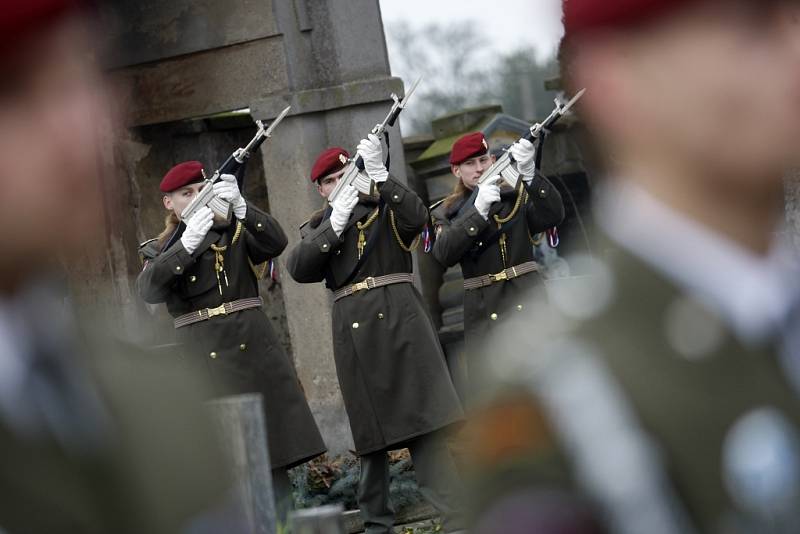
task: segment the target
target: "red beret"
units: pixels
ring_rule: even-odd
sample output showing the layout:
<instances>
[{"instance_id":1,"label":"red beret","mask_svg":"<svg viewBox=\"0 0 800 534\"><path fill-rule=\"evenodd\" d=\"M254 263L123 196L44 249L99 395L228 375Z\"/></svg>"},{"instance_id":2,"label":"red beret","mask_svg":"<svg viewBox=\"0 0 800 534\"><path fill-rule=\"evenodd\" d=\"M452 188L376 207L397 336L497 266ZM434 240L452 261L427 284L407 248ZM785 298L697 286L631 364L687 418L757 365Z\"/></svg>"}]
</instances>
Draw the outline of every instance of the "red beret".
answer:
<instances>
[{"instance_id":1,"label":"red beret","mask_svg":"<svg viewBox=\"0 0 800 534\"><path fill-rule=\"evenodd\" d=\"M651 18L688 3L690 0L563 0L563 17L566 39L593 30L634 26Z\"/></svg>"},{"instance_id":2,"label":"red beret","mask_svg":"<svg viewBox=\"0 0 800 534\"><path fill-rule=\"evenodd\" d=\"M350 156L348 152L342 148L337 147L327 149L320 154L313 166L311 172L311 181L315 182L324 177L341 170L346 166Z\"/></svg>"},{"instance_id":3,"label":"red beret","mask_svg":"<svg viewBox=\"0 0 800 534\"><path fill-rule=\"evenodd\" d=\"M483 155L487 153L489 149L485 136L482 132L474 132L463 136L456 141L453 146L450 157L450 163L454 165L458 165L471 158Z\"/></svg>"},{"instance_id":4,"label":"red beret","mask_svg":"<svg viewBox=\"0 0 800 534\"><path fill-rule=\"evenodd\" d=\"M160 183L160 190L165 193L172 192L189 184L196 183L204 180L203 169L203 165L197 161L187 161L176 165L167 172Z\"/></svg>"},{"instance_id":5,"label":"red beret","mask_svg":"<svg viewBox=\"0 0 800 534\"><path fill-rule=\"evenodd\" d=\"M17 0L9 2L4 2L0 14L0 49L4 50L19 40L45 28L50 24L67 14L80 8L86 7L88 2L84 0Z\"/></svg>"}]
</instances>

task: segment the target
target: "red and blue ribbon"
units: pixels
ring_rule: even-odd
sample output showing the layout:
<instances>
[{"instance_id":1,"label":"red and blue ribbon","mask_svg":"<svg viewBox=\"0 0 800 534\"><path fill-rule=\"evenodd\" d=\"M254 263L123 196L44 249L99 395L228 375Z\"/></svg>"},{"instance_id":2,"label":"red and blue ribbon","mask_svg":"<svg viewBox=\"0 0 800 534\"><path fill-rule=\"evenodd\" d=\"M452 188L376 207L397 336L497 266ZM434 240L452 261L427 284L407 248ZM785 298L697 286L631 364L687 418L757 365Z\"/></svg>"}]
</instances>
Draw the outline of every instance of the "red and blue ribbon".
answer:
<instances>
[{"instance_id":1,"label":"red and blue ribbon","mask_svg":"<svg viewBox=\"0 0 800 534\"><path fill-rule=\"evenodd\" d=\"M432 235L430 229L430 225L426 224L422 232L422 236L423 246L424 253L430 253L432 246Z\"/></svg>"},{"instance_id":2,"label":"red and blue ribbon","mask_svg":"<svg viewBox=\"0 0 800 534\"><path fill-rule=\"evenodd\" d=\"M559 246L560 240L558 232L557 227L554 227L547 230L548 242L551 248L555 248Z\"/></svg>"},{"instance_id":3,"label":"red and blue ribbon","mask_svg":"<svg viewBox=\"0 0 800 534\"><path fill-rule=\"evenodd\" d=\"M278 268L276 263L274 259L270 259L268 267L270 279L274 282L278 282Z\"/></svg>"}]
</instances>

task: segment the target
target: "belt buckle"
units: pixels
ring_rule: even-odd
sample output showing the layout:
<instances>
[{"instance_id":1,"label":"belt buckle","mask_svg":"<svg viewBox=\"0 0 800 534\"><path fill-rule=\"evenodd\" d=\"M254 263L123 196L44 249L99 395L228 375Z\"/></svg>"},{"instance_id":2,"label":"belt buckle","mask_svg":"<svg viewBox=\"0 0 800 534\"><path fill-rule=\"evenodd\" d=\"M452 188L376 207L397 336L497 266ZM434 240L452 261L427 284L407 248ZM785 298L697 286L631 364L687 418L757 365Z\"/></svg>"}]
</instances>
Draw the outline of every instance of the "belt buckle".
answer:
<instances>
[{"instance_id":1,"label":"belt buckle","mask_svg":"<svg viewBox=\"0 0 800 534\"><path fill-rule=\"evenodd\" d=\"M369 290L375 287L374 281L374 277L368 277L360 283L353 284L352 289L353 293L363 290Z\"/></svg>"},{"instance_id":2,"label":"belt buckle","mask_svg":"<svg viewBox=\"0 0 800 534\"><path fill-rule=\"evenodd\" d=\"M225 307L225 306L224 302L223 304L215 308L209 308L207 309L208 317L211 318L216 316L225 315L228 313Z\"/></svg>"},{"instance_id":3,"label":"belt buckle","mask_svg":"<svg viewBox=\"0 0 800 534\"><path fill-rule=\"evenodd\" d=\"M504 281L508 279L508 275L506 271L505 270L495 274L490 274L489 276L492 281L493 282L497 282Z\"/></svg>"}]
</instances>

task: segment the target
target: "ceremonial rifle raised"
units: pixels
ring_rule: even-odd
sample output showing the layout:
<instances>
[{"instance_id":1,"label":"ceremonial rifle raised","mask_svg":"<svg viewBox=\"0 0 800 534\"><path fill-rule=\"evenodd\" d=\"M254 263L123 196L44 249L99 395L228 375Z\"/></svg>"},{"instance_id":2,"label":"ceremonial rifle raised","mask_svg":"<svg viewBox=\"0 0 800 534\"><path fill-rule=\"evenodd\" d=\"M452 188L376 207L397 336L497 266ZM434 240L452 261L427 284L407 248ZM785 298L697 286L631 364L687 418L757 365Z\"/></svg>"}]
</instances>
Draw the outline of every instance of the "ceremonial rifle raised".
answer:
<instances>
[{"instance_id":1,"label":"ceremonial rifle raised","mask_svg":"<svg viewBox=\"0 0 800 534\"><path fill-rule=\"evenodd\" d=\"M357 189L360 193L369 194L373 193L374 184L364 171L364 163L361 155L356 155L356 157L351 159L342 176L328 198L328 202L331 204L346 186L351 185ZM418 78L406 93L402 99L395 94L390 95L394 102L390 110L385 119L371 130L371 133L379 137L385 132L387 128L394 125L397 119L420 82L421 78Z\"/></svg>"},{"instance_id":2,"label":"ceremonial rifle raised","mask_svg":"<svg viewBox=\"0 0 800 534\"><path fill-rule=\"evenodd\" d=\"M179 226L164 246L164 251L174 244L181 236L185 227L185 221L192 217L200 208L207 206L217 215L230 221L232 208L228 202L221 199L214 194L213 184L220 180L222 174L235 174L266 139L270 138L272 133L278 124L283 120L290 110L292 106L286 106L267 128L263 121L255 121L259 129L256 134L245 147L236 149L211 176L204 181L203 187L181 214L181 222ZM243 176L239 182L239 188L243 190Z\"/></svg>"},{"instance_id":3,"label":"ceremonial rifle raised","mask_svg":"<svg viewBox=\"0 0 800 534\"><path fill-rule=\"evenodd\" d=\"M566 114L583 95L587 89L582 89L567 103L563 104L556 98L555 103L555 108L545 120L530 127L529 131L522 138L536 143L536 172L540 167L544 142L552 127ZM495 176L499 176L512 187L516 187L519 176L513 157L507 150L503 155L499 157L491 167L484 172L478 180L478 185L483 184ZM473 194L473 203L475 194Z\"/></svg>"}]
</instances>

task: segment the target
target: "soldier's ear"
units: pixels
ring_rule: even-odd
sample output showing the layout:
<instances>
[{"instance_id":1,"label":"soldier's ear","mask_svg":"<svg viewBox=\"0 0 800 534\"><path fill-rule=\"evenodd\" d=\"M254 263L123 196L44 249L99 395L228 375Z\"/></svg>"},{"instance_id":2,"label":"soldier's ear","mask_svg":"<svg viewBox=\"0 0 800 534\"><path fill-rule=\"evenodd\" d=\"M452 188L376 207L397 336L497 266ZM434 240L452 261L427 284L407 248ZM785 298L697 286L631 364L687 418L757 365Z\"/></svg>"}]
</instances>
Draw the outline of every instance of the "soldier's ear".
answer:
<instances>
[{"instance_id":1,"label":"soldier's ear","mask_svg":"<svg viewBox=\"0 0 800 534\"><path fill-rule=\"evenodd\" d=\"M451 171L457 178L461 178L461 171L459 166L451 164Z\"/></svg>"},{"instance_id":2,"label":"soldier's ear","mask_svg":"<svg viewBox=\"0 0 800 534\"><path fill-rule=\"evenodd\" d=\"M166 194L162 197L162 201L165 208L170 211L173 211L173 203L170 194Z\"/></svg>"}]
</instances>

